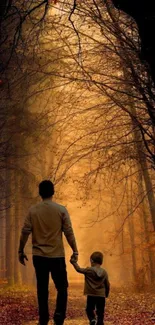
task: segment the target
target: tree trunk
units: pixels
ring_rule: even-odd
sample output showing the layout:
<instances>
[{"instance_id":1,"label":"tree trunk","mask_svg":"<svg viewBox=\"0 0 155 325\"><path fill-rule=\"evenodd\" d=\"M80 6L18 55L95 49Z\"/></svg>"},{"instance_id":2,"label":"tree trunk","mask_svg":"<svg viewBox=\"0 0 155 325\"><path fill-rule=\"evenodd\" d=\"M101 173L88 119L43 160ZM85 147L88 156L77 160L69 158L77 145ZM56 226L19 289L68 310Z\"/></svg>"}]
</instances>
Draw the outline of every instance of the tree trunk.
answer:
<instances>
[{"instance_id":1,"label":"tree trunk","mask_svg":"<svg viewBox=\"0 0 155 325\"><path fill-rule=\"evenodd\" d=\"M140 195L139 195L143 210L142 216L141 216L144 228L145 236L145 240L148 246L151 239L150 238L148 230L148 219L145 201L143 195L144 197L143 185L142 178L143 178L147 195L147 196L149 207L150 214L154 230L155 230L155 200L152 181L149 173L146 159L145 152L140 131L135 124L135 120L132 120L133 128L133 135L137 157L137 161L138 169L140 169L138 172L138 187ZM150 281L155 281L155 258L154 258L152 253L148 247L148 256L150 268ZM135 104L130 101L130 108L133 115L134 116L136 116L136 111L134 105Z\"/></svg>"},{"instance_id":2,"label":"tree trunk","mask_svg":"<svg viewBox=\"0 0 155 325\"><path fill-rule=\"evenodd\" d=\"M20 213L20 190L19 192L20 184L20 179L19 172L18 170L14 172L15 186L15 190L16 188L15 197L15 238L14 247L15 251L14 262L14 275L15 283L21 285L22 281L20 264L18 260L18 251L20 234L21 230Z\"/></svg>"},{"instance_id":3,"label":"tree trunk","mask_svg":"<svg viewBox=\"0 0 155 325\"><path fill-rule=\"evenodd\" d=\"M4 210L1 214L0 221L0 278L5 278L6 267L5 264L5 212Z\"/></svg>"},{"instance_id":4,"label":"tree trunk","mask_svg":"<svg viewBox=\"0 0 155 325\"><path fill-rule=\"evenodd\" d=\"M133 210L132 201L132 179L130 180L128 179L129 184L127 188L127 214L129 215L128 220L128 224L130 240L131 249L132 267L132 275L134 284L136 284L137 268L136 258L135 247L135 234L134 223L132 211ZM130 184L130 189L129 187Z\"/></svg>"},{"instance_id":5,"label":"tree trunk","mask_svg":"<svg viewBox=\"0 0 155 325\"><path fill-rule=\"evenodd\" d=\"M6 194L7 192L6 203L6 248L6 274L9 286L14 284L14 212L12 202L11 192L12 178L12 172L7 167L7 184L6 189L7 187Z\"/></svg>"},{"instance_id":6,"label":"tree trunk","mask_svg":"<svg viewBox=\"0 0 155 325\"><path fill-rule=\"evenodd\" d=\"M149 246L150 242L150 238L148 226L149 221L148 214L147 210L148 210L146 203L147 202L143 200L142 204L141 202L142 211L141 216L140 215L141 221L142 229L144 229L144 240L146 244L146 249L142 251L145 253L145 257L147 254L148 264L147 273L149 273L148 276L149 284L153 284L151 283L155 282L155 261L153 253L151 251ZM138 177L139 196L141 198L144 191L144 186L141 173L139 170ZM142 244L143 246L143 243Z\"/></svg>"},{"instance_id":7,"label":"tree trunk","mask_svg":"<svg viewBox=\"0 0 155 325\"><path fill-rule=\"evenodd\" d=\"M135 144L135 146L137 154L138 163L140 164L142 173L143 175L146 191L148 200L151 218L154 230L155 230L155 200L151 178L149 173L147 163L141 136L140 131L140 130L136 128L139 126L135 125L135 120L132 120L133 128L133 136ZM130 109L131 107L131 111L135 117L136 115L136 111L133 104L131 104Z\"/></svg>"}]
</instances>

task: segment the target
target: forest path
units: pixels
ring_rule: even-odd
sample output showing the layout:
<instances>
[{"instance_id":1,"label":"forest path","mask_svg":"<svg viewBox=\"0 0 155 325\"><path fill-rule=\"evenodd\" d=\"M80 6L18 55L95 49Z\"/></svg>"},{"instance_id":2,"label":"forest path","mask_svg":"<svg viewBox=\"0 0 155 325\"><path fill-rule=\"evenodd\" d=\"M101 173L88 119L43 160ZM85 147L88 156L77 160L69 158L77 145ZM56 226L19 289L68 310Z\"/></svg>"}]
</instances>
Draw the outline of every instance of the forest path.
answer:
<instances>
[{"instance_id":1,"label":"forest path","mask_svg":"<svg viewBox=\"0 0 155 325\"><path fill-rule=\"evenodd\" d=\"M66 320L64 325L88 325L88 321L85 319L76 319L78 320L74 319L69 319L71 320ZM37 321L33 321L31 322L23 323L23 325L37 325ZM107 321L103 324L108 325L112 325L115 323ZM49 321L49 325L53 325L53 324L52 320L50 323Z\"/></svg>"},{"instance_id":2,"label":"forest path","mask_svg":"<svg viewBox=\"0 0 155 325\"><path fill-rule=\"evenodd\" d=\"M134 292L128 289L121 290L113 287L112 286L110 296L106 301L105 318L105 325L155 325L155 294L153 291L143 292ZM26 287L21 289L15 287L7 288L0 288L0 325L37 325L38 313L36 291ZM67 318L64 325L88 325L88 322L85 311L86 299L83 295L83 284L78 283L74 284L70 283L69 292L67 314ZM49 303L50 317L51 321L48 325L53 325L52 319L55 308L55 294L54 289L51 285L50 290Z\"/></svg>"}]
</instances>

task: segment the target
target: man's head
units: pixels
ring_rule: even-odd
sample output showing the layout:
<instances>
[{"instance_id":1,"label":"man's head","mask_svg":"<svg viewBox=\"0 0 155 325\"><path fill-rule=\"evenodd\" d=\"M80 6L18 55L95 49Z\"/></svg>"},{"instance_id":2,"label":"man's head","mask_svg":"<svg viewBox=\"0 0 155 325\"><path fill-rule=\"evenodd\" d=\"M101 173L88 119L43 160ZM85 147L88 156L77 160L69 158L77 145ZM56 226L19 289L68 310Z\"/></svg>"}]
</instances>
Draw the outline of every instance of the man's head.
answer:
<instances>
[{"instance_id":1,"label":"man's head","mask_svg":"<svg viewBox=\"0 0 155 325\"><path fill-rule=\"evenodd\" d=\"M46 199L51 198L54 194L54 187L53 183L49 180L46 180L42 181L39 185L39 195L43 198L41 199Z\"/></svg>"},{"instance_id":2,"label":"man's head","mask_svg":"<svg viewBox=\"0 0 155 325\"><path fill-rule=\"evenodd\" d=\"M97 251L98 252L93 252L90 257L90 260L92 265L97 264L102 265L103 261L103 254L101 252Z\"/></svg>"}]
</instances>

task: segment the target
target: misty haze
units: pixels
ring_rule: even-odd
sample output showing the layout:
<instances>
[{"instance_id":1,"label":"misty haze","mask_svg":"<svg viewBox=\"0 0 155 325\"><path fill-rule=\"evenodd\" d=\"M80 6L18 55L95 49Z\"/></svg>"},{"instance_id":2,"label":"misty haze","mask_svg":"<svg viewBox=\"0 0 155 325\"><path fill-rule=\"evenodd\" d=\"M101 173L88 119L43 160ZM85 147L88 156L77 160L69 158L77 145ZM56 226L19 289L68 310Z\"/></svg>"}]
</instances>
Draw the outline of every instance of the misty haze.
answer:
<instances>
[{"instance_id":1,"label":"misty haze","mask_svg":"<svg viewBox=\"0 0 155 325\"><path fill-rule=\"evenodd\" d=\"M0 202L0 325L48 325L48 320L43 324L38 319L37 281L32 258L32 246L33 226L27 242L23 247L28 260L22 266L19 254L24 254L21 248L20 238L26 216L31 208L43 201L37 187L44 180L50 180L54 185L55 192L51 200L66 208L70 217L78 249L74 249L70 243L62 226L64 249L69 287L66 319L61 322L54 318L55 325L96 325L152 325L155 321L155 132L155 89L154 60L150 62L151 54L147 52L154 48L149 42L142 27L142 20L130 12L130 8L122 7L122 1L85 0L81 1L63 0L9 1L3 0L0 6L0 131L1 135L0 148L1 155L0 164L1 171L0 184L1 189ZM88 305L86 309L86 298L83 293L86 274L76 273L76 257L81 268L92 268L97 266L90 258L92 252L101 252L103 256L103 264L98 262L105 271L104 281L110 282L110 293L103 295L105 306L104 323L100 324L96 306L95 319L89 318ZM49 308L50 316L49 325L53 322L57 291L50 276L49 285ZM146 30L150 32L147 25L151 15L150 11L146 11ZM65 257L60 254L53 257Z\"/></svg>"}]
</instances>

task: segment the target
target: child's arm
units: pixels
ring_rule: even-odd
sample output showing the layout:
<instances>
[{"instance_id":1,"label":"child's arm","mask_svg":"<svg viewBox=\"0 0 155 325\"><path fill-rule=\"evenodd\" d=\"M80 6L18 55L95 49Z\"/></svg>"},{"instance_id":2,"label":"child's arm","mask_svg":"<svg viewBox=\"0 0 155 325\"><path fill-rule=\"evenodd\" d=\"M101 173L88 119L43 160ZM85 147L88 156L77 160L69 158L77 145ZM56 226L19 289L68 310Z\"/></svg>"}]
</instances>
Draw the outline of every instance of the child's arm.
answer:
<instances>
[{"instance_id":1,"label":"child's arm","mask_svg":"<svg viewBox=\"0 0 155 325\"><path fill-rule=\"evenodd\" d=\"M71 260L70 263L71 261L71 263L74 267L77 272L82 274L86 274L87 272L87 268L81 268L78 264L78 263Z\"/></svg>"},{"instance_id":2,"label":"child's arm","mask_svg":"<svg viewBox=\"0 0 155 325\"><path fill-rule=\"evenodd\" d=\"M110 289L110 284L107 273L106 275L105 282L105 289L106 297L110 296L109 295Z\"/></svg>"}]
</instances>

